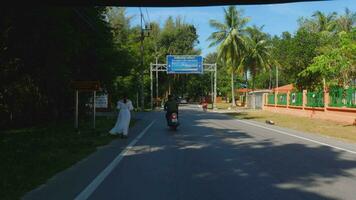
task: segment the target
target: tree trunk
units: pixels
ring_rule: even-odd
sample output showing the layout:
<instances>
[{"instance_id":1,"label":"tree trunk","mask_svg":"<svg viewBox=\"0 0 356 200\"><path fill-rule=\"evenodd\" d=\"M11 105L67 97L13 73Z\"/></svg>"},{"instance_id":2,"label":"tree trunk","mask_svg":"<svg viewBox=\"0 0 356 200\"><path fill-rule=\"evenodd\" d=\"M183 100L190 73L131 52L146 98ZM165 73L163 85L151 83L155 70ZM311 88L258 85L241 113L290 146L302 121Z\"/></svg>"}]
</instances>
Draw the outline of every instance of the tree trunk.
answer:
<instances>
[{"instance_id":1,"label":"tree trunk","mask_svg":"<svg viewBox=\"0 0 356 200\"><path fill-rule=\"evenodd\" d=\"M232 96L231 94L232 102L232 106L236 106L235 98L234 93L235 88L234 87L234 73L232 70L231 75L231 92Z\"/></svg>"}]
</instances>

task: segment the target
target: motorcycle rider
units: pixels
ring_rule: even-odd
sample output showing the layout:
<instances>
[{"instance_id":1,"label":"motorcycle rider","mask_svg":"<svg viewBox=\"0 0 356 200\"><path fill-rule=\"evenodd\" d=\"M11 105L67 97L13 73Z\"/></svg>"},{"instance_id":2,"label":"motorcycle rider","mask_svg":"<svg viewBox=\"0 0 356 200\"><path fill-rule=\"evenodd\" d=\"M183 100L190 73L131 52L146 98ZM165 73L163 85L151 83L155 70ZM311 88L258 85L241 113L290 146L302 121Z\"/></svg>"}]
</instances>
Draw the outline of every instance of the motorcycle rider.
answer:
<instances>
[{"instance_id":1,"label":"motorcycle rider","mask_svg":"<svg viewBox=\"0 0 356 200\"><path fill-rule=\"evenodd\" d=\"M168 101L164 104L164 110L166 111L166 115L167 125L169 125L169 119L172 113L176 113L177 115L177 119L178 117L178 104L174 98L173 95L169 95L168 97Z\"/></svg>"},{"instance_id":2,"label":"motorcycle rider","mask_svg":"<svg viewBox=\"0 0 356 200\"><path fill-rule=\"evenodd\" d=\"M208 103L205 97L204 96L202 103L202 107L205 112L207 109Z\"/></svg>"}]
</instances>

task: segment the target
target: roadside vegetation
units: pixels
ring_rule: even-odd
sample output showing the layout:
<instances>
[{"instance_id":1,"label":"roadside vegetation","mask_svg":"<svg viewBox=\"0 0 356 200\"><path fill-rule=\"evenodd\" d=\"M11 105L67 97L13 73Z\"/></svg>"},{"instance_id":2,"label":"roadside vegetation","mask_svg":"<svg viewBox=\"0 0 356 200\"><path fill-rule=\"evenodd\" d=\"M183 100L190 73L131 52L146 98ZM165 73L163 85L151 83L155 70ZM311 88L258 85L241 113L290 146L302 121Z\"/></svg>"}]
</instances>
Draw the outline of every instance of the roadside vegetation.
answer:
<instances>
[{"instance_id":1,"label":"roadside vegetation","mask_svg":"<svg viewBox=\"0 0 356 200\"><path fill-rule=\"evenodd\" d=\"M99 118L97 130L90 130L90 124L81 123L81 134L77 134L73 128L74 92L71 82L75 80L100 80L103 92L111 94L110 103L115 108L115 102L125 94L131 99L137 108L136 100L140 98L140 84L143 83L146 109L150 102L150 80L149 67L150 63L165 63L167 54L200 55L202 51L196 47L199 42L197 28L194 24L188 23L181 17L170 17L162 23L146 20L144 25L149 29L143 42L143 66L141 66L141 26L133 25L132 21L136 16L127 16L125 8L91 7L80 8L52 7L1 7L0 12L0 146L1 155L0 175L1 179L0 194L1 198L15 199L25 192L43 182L57 172L66 168L95 150L95 147L108 143L112 138L104 134L114 123L114 119ZM255 89L275 87L277 66L279 71L279 85L294 83L298 89L320 89L324 82L329 86L354 87L356 83L356 13L346 8L344 13L324 13L317 11L311 16L301 16L298 29L293 33L285 32L280 35L270 35L264 32L262 27L253 24L253 18L245 17L243 11L234 6L230 6L223 10L225 17L224 21L211 20L210 25L216 29L208 39L217 50L204 58L205 63L217 63L218 69L217 91L219 95L229 99L228 103L235 107L235 89L243 87ZM160 73L158 95L155 90L153 96L165 97L170 91L177 96L188 97L198 102L203 95L209 98L211 88L211 74L205 73L201 75L171 74ZM79 99L79 115L83 117L88 111L87 103L92 95L82 92ZM326 125L325 133L331 134L332 130L346 139L354 127L335 129ZM276 118L277 123L282 125L287 123ZM311 133L318 126L310 126ZM220 104L221 108L226 108L227 104ZM293 123L295 119L285 117ZM298 123L297 128L304 127Z\"/></svg>"},{"instance_id":2,"label":"roadside vegetation","mask_svg":"<svg viewBox=\"0 0 356 200\"><path fill-rule=\"evenodd\" d=\"M356 128L352 125L339 123L332 121L317 119L313 119L309 118L283 114L275 113L267 111L247 111L241 112L229 113L227 114L237 118L242 119L253 120L265 123L267 119L268 120L272 120L276 126L284 127L304 132L313 133L336 138L344 140L351 142L356 143Z\"/></svg>"},{"instance_id":3,"label":"roadside vegetation","mask_svg":"<svg viewBox=\"0 0 356 200\"><path fill-rule=\"evenodd\" d=\"M20 199L25 193L46 182L46 180L61 171L71 166L96 150L96 147L105 145L117 137L109 135L108 131L112 128L115 123L116 118L112 117L97 117L96 130L92 129L91 118L80 121L80 133L76 132L73 128L73 121L69 120L60 121L60 122L37 126L29 128L13 129L0 132L0 158L1 162L0 169L0 193L1 199ZM131 126L136 122L133 120Z\"/></svg>"}]
</instances>

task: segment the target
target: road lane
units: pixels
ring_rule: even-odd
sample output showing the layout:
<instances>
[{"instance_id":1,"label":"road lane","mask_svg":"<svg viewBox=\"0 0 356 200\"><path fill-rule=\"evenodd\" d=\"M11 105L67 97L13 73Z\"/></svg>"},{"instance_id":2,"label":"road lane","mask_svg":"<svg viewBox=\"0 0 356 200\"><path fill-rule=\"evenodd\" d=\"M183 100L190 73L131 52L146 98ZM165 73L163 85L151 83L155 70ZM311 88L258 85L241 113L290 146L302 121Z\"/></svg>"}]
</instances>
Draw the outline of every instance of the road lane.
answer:
<instances>
[{"instance_id":1,"label":"road lane","mask_svg":"<svg viewBox=\"0 0 356 200\"><path fill-rule=\"evenodd\" d=\"M96 190L89 199L185 199L317 199L356 199L356 155L319 144L286 135L270 130L240 122L225 115L214 113L205 113L188 106L180 114L181 125L177 132L169 131L165 126L164 115L160 112L147 113L145 118L158 120L138 142Z\"/></svg>"}]
</instances>

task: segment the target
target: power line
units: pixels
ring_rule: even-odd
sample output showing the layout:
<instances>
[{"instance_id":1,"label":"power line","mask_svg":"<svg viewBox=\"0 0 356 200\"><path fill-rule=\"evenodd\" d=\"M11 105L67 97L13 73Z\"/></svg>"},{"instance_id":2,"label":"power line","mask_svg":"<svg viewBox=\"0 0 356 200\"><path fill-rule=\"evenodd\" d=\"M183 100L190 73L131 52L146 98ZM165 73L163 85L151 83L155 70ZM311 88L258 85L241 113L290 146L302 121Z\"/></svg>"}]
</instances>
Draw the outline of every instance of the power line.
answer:
<instances>
[{"instance_id":1,"label":"power line","mask_svg":"<svg viewBox=\"0 0 356 200\"><path fill-rule=\"evenodd\" d=\"M147 7L146 9L146 13L148 18L149 24L151 24L151 22L148 12Z\"/></svg>"},{"instance_id":2,"label":"power line","mask_svg":"<svg viewBox=\"0 0 356 200\"><path fill-rule=\"evenodd\" d=\"M144 16L142 12L141 7L139 7L141 17L143 20L145 25L146 24L147 24ZM141 28L142 28L142 27L141 26Z\"/></svg>"}]
</instances>

